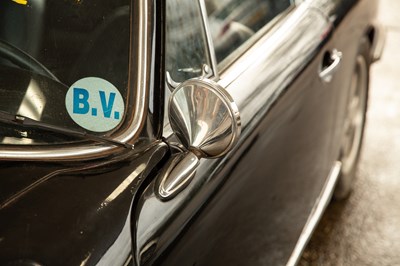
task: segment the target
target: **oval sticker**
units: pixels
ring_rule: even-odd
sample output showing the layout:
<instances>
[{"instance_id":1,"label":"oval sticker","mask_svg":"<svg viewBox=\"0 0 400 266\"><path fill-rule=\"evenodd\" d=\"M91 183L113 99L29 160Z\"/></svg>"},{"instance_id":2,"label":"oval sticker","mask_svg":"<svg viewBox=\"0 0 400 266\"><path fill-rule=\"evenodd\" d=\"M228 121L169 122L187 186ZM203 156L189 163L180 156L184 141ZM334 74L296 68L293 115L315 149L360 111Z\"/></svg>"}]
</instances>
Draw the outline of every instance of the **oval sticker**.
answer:
<instances>
[{"instance_id":1,"label":"oval sticker","mask_svg":"<svg viewBox=\"0 0 400 266\"><path fill-rule=\"evenodd\" d=\"M80 126L88 130L96 132L104 132L115 128L122 120L125 108L123 99L117 88L112 84L106 80L95 77L86 77L75 82L69 89L66 95L65 102L67 111L72 119Z\"/></svg>"}]
</instances>

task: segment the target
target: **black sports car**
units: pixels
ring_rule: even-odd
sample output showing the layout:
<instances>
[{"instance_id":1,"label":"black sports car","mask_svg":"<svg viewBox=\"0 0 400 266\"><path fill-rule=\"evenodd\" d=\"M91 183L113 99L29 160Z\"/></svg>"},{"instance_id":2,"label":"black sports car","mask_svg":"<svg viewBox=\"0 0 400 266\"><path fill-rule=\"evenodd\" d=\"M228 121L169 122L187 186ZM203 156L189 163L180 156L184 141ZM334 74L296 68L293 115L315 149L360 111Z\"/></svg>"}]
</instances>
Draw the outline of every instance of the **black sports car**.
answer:
<instances>
[{"instance_id":1,"label":"black sports car","mask_svg":"<svg viewBox=\"0 0 400 266\"><path fill-rule=\"evenodd\" d=\"M374 18L377 7L376 0L153 0L115 0L111 1L77 0L52 1L38 0L2 0L0 8L0 265L283 265L295 265L332 195L340 200L348 196L360 152L367 108L369 65L379 58L382 47L382 30Z\"/></svg>"}]
</instances>

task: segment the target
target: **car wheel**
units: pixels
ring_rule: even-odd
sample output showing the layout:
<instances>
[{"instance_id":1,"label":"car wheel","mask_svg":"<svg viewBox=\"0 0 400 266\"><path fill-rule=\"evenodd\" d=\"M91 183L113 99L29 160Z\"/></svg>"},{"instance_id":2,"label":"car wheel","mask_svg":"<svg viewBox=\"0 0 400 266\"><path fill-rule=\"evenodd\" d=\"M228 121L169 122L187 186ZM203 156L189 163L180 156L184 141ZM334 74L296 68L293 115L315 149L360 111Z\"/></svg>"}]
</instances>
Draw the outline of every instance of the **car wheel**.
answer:
<instances>
[{"instance_id":1,"label":"car wheel","mask_svg":"<svg viewBox=\"0 0 400 266\"><path fill-rule=\"evenodd\" d=\"M349 91L350 94L346 112L346 117L344 121L344 128L339 158L342 163L342 167L338 182L333 196L338 200L347 198L350 194L360 154L366 117L369 82L369 74L370 62L369 53L370 47L369 42L365 37L360 45L358 54L356 58L355 65L352 76Z\"/></svg>"}]
</instances>

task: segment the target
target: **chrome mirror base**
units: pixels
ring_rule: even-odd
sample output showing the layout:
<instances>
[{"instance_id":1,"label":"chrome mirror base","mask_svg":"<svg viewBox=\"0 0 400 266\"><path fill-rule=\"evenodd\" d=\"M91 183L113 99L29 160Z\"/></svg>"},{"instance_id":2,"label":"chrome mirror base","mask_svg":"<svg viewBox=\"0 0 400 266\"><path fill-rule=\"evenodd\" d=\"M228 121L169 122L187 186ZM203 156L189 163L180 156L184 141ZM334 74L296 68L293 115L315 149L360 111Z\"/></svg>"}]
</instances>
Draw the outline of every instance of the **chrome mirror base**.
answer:
<instances>
[{"instance_id":1,"label":"chrome mirror base","mask_svg":"<svg viewBox=\"0 0 400 266\"><path fill-rule=\"evenodd\" d=\"M191 152L186 152L184 153L178 153L173 155L166 164L163 171L160 174L157 180L156 185L157 190L156 193L160 199L164 201L168 200L172 198L185 188L190 182L194 176L198 165L200 161L198 157Z\"/></svg>"}]
</instances>

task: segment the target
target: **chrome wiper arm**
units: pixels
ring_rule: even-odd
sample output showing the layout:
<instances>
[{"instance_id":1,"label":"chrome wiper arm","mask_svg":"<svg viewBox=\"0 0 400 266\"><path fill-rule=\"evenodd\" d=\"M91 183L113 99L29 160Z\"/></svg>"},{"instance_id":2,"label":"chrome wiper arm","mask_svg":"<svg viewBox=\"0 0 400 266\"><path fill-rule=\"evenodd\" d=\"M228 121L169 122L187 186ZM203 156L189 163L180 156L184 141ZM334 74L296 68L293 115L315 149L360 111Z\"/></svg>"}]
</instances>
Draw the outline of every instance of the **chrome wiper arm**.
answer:
<instances>
[{"instance_id":1,"label":"chrome wiper arm","mask_svg":"<svg viewBox=\"0 0 400 266\"><path fill-rule=\"evenodd\" d=\"M38 121L34 119L21 115L8 113L0 110L0 122L21 126L27 128L33 128L57 133L62 134L67 136L71 136L84 139L92 140L98 142L105 143L126 148L129 149L133 149L135 145L122 142L112 139L108 137L100 136L93 135L83 131L72 130Z\"/></svg>"}]
</instances>

